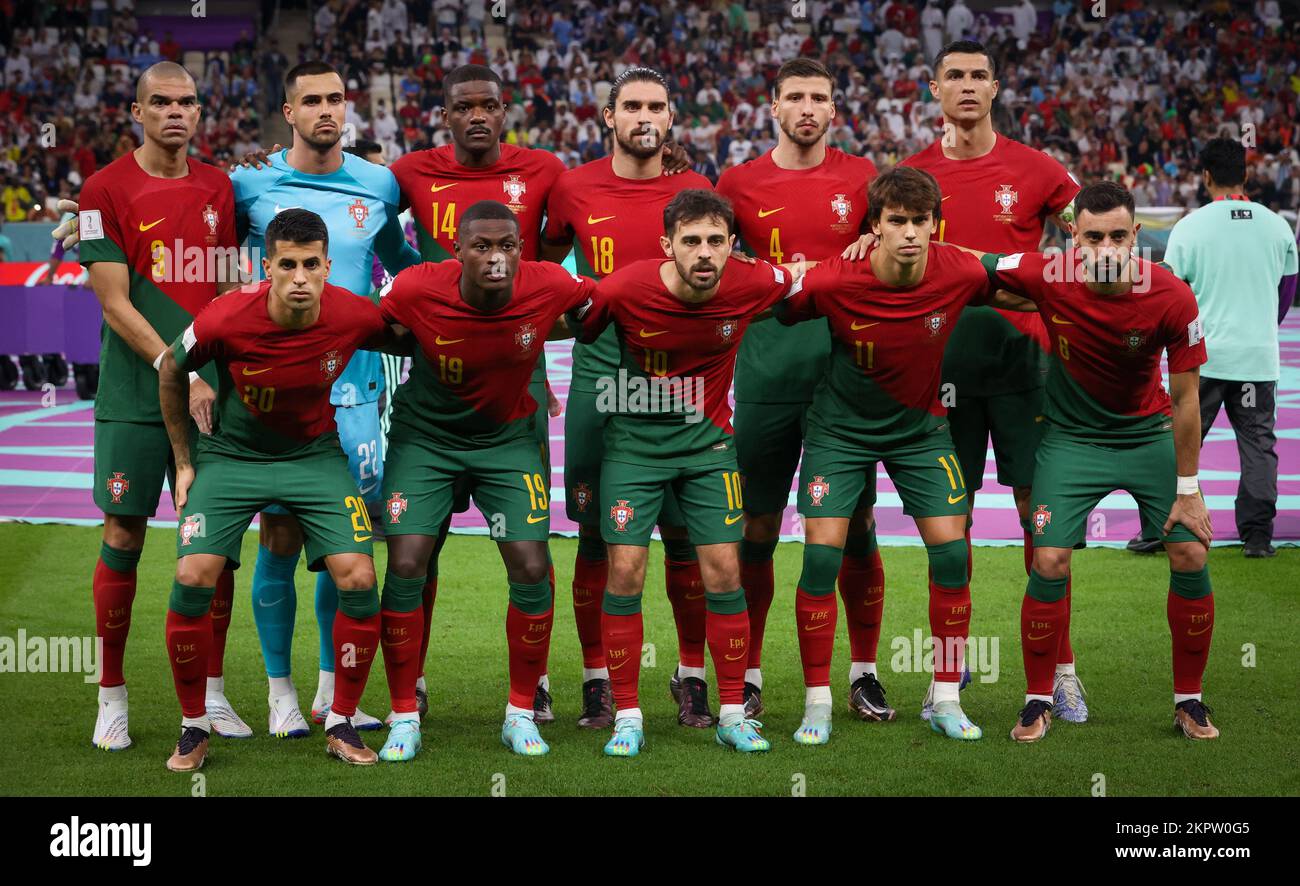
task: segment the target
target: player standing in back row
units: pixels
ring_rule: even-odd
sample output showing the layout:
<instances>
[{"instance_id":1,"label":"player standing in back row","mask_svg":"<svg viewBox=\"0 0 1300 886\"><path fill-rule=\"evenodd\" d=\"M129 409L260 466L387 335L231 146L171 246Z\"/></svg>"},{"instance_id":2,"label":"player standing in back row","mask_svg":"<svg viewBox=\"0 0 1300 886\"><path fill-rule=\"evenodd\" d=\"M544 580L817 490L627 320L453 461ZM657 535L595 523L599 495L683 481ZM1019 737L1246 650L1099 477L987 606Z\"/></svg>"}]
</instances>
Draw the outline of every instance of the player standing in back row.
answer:
<instances>
[{"instance_id":1,"label":"player standing in back row","mask_svg":"<svg viewBox=\"0 0 1300 886\"><path fill-rule=\"evenodd\" d=\"M101 750L129 748L127 694L122 665L148 518L155 513L165 476L174 476L174 464L159 404L157 369L170 341L218 294L238 286L233 193L226 173L187 156L201 113L195 82L180 65L162 61L141 74L130 113L143 130L143 144L90 177L81 191L79 216L80 256L104 313L99 389L95 400L94 501L104 515L103 543L92 581L97 636L103 641L98 713L92 741ZM221 667L233 593L233 574L227 570L217 577L213 600L215 697L208 699L215 727L232 736L252 736L224 698ZM203 432L210 434L213 372L192 383L190 409ZM183 271L191 250L198 248L206 255L200 280L189 280Z\"/></svg>"},{"instance_id":2,"label":"player standing in back row","mask_svg":"<svg viewBox=\"0 0 1300 886\"><path fill-rule=\"evenodd\" d=\"M944 201L936 239L988 252L1018 252L1038 249L1048 220L1065 230L1071 218L1071 201L1080 188L1067 171L1051 157L995 132L990 111L999 90L990 53L976 41L958 41L947 45L935 60L931 92L939 99L944 117L944 137L901 163L928 171L938 180ZM943 389L954 446L966 477L972 516L976 492L980 489L991 435L999 484L1011 487L1024 534L1024 561L1027 574L1033 557L1029 507L1036 446L1041 436L1047 317L983 307L963 310L944 356ZM1069 640L1068 617L1061 634L1055 693L1060 717L1082 723L1088 717L1082 687L1074 673L1074 656ZM921 716L928 719L931 701L928 694Z\"/></svg>"},{"instance_id":3,"label":"player standing in back row","mask_svg":"<svg viewBox=\"0 0 1300 886\"><path fill-rule=\"evenodd\" d=\"M737 228L746 250L777 264L800 259L826 260L855 242L865 228L868 186L877 173L874 163L827 146L825 135L835 115L833 78L821 63L802 58L785 63L778 71L773 89L772 115L779 125L778 143L770 153L724 172L716 189L733 204ZM761 653L767 613L774 595L773 556L803 442L807 410L826 367L832 340L825 320L789 326L765 322L750 329L741 344L736 365L736 452L745 494L745 534L740 545L741 572L750 622L749 656L745 679L746 716L757 718L762 711ZM884 572L876 542L871 507L876 489L871 477L852 523L839 576L851 648L849 707L863 720L891 720L894 716L875 671L884 595Z\"/></svg>"},{"instance_id":4,"label":"player standing in back row","mask_svg":"<svg viewBox=\"0 0 1300 886\"><path fill-rule=\"evenodd\" d=\"M711 189L710 181L694 171L667 177L663 175L663 145L672 126L673 112L667 82L656 70L634 66L615 79L603 118L615 137L612 156L590 162L561 176L550 197L543 256L560 262L572 245L581 274L601 279L637 260L662 257L660 217L671 199L685 189ZM606 548L600 537L602 492L600 488L605 426L609 416L597 408L599 380L615 377L619 367L619 345L612 329L593 342L574 344L571 384L565 415L565 477L567 517L579 524L579 543L574 573L573 606L583 657L583 713L578 725L591 728L608 728L613 719L609 678L601 642L600 602L609 570ZM670 691L679 705L679 724L706 729L714 723L708 707L704 665L705 629L705 598L698 560L674 496L669 492L660 515L660 531L665 550L665 577L679 640L679 663L670 680Z\"/></svg>"}]
</instances>

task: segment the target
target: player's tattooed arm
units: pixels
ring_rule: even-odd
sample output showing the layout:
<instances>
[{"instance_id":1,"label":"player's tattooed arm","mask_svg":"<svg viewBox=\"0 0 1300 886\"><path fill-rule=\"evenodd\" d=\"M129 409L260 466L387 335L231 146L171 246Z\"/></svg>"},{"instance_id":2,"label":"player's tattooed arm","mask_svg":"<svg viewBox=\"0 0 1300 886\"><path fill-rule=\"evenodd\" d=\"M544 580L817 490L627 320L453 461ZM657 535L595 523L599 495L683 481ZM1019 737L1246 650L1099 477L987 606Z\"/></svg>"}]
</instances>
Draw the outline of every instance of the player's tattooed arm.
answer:
<instances>
[{"instance_id":1,"label":"player's tattooed arm","mask_svg":"<svg viewBox=\"0 0 1300 886\"><path fill-rule=\"evenodd\" d=\"M1195 477L1198 472L1199 453L1201 446L1201 417L1199 399L1199 366L1188 371L1170 374L1170 394L1172 403L1174 443L1178 477ZM1208 548L1213 538L1212 523L1204 500L1198 489L1195 493L1177 495L1163 528L1166 534L1176 524L1182 524Z\"/></svg>"},{"instance_id":2,"label":"player's tattooed arm","mask_svg":"<svg viewBox=\"0 0 1300 886\"><path fill-rule=\"evenodd\" d=\"M159 391L161 411L173 452L176 470L175 503L178 510L186 503L188 489L194 480L194 469L190 460L189 417L188 405L190 398L190 387L188 374L177 365L173 351L169 348L164 354L159 369Z\"/></svg>"}]
</instances>

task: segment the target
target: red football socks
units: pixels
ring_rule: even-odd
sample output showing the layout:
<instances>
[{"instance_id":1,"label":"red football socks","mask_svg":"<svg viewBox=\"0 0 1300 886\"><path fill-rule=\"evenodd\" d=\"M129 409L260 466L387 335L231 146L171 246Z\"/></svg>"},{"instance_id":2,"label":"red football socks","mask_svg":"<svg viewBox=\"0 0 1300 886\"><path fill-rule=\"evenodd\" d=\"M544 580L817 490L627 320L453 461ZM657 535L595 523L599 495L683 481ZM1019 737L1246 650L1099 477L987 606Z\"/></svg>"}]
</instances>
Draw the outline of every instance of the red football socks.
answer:
<instances>
[{"instance_id":1,"label":"red football socks","mask_svg":"<svg viewBox=\"0 0 1300 886\"><path fill-rule=\"evenodd\" d=\"M234 593L234 571L227 569L222 571L217 581L211 606L212 624L212 646L209 654L207 676L211 678L218 678L222 677L227 635L230 625Z\"/></svg>"},{"instance_id":2,"label":"red football socks","mask_svg":"<svg viewBox=\"0 0 1300 886\"><path fill-rule=\"evenodd\" d=\"M539 679L545 671L553 622L553 606L540 614L527 614L511 603L508 607L506 617L506 626L509 660L509 704L527 710L533 710L534 698Z\"/></svg>"},{"instance_id":3,"label":"red football socks","mask_svg":"<svg viewBox=\"0 0 1300 886\"><path fill-rule=\"evenodd\" d=\"M835 594L812 595L801 587L797 590L795 606L799 648L806 687L830 686L830 668L835 638L837 614L837 600Z\"/></svg>"},{"instance_id":4,"label":"red football socks","mask_svg":"<svg viewBox=\"0 0 1300 886\"><path fill-rule=\"evenodd\" d=\"M212 644L212 620L210 611L200 616L186 616L169 609L166 616L165 631L168 654L177 695L184 716L188 718L200 718L206 715L205 695L208 660Z\"/></svg>"},{"instance_id":5,"label":"red football socks","mask_svg":"<svg viewBox=\"0 0 1300 886\"><path fill-rule=\"evenodd\" d=\"M608 578L608 559L592 560L579 552L576 557L572 589L574 615L585 669L596 669L606 667L604 646L602 636L601 601Z\"/></svg>"},{"instance_id":6,"label":"red football socks","mask_svg":"<svg viewBox=\"0 0 1300 886\"><path fill-rule=\"evenodd\" d=\"M336 668L335 690L331 710L340 716L352 717L364 691L372 663L378 649L382 623L380 613L360 618L349 615L341 609L336 614L333 631L333 636Z\"/></svg>"},{"instance_id":7,"label":"red football socks","mask_svg":"<svg viewBox=\"0 0 1300 886\"><path fill-rule=\"evenodd\" d=\"M774 597L774 576L773 561L769 559L751 562L742 558L740 562L740 572L741 584L744 588L749 622L749 647L747 669L760 669L763 641L768 612Z\"/></svg>"},{"instance_id":8,"label":"red football socks","mask_svg":"<svg viewBox=\"0 0 1300 886\"><path fill-rule=\"evenodd\" d=\"M704 668L704 651L706 639L706 605L704 588L698 560L676 561L665 559L665 574L668 596L672 607L678 635L680 664L687 667Z\"/></svg>"}]
</instances>

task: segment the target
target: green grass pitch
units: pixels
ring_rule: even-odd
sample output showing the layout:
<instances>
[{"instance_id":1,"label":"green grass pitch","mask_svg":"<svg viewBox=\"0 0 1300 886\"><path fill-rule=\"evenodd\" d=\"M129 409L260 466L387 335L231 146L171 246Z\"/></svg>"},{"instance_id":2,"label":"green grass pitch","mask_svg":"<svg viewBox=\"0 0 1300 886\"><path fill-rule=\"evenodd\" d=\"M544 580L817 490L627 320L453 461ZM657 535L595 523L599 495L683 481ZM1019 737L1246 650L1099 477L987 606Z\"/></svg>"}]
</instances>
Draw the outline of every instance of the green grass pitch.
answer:
<instances>
[{"instance_id":1,"label":"green grass pitch","mask_svg":"<svg viewBox=\"0 0 1300 886\"><path fill-rule=\"evenodd\" d=\"M1085 725L1058 723L1042 744L1020 747L1007 738L1024 693L1017 620L1025 581L1018 547L976 549L973 630L999 642L998 680L975 683L963 693L964 708L985 731L984 740L965 745L936 736L917 716L929 675L895 668L912 657L894 648L927 624L924 549L885 548L886 604L879 669L899 719L889 724L861 724L846 712L847 641L840 626L833 671L835 730L829 746L804 749L790 739L800 720L803 696L792 609L802 546L783 543L776 555L777 596L771 611L764 653L767 754L743 756L717 746L710 732L678 728L666 686L677 655L675 633L663 586L661 547L653 546L645 600L645 639L655 647L655 666L643 668L641 685L648 744L641 757L625 761L601 756L605 733L577 729L581 664L569 596L575 540L552 539L559 596L549 670L558 722L543 728L552 751L547 758L517 759L498 741L506 690L505 573L489 539L454 535L445 548L427 672L432 707L423 725L424 749L414 762L354 769L325 756L320 726L307 739L279 740L266 735L265 679L249 608L249 584L257 537L246 535L226 663L227 696L258 734L248 741L214 739L201 786L208 795L653 795L1089 795L1102 786L1108 795L1300 794L1299 708L1300 662L1293 635L1300 616L1300 552L1288 548L1271 561L1244 561L1238 548L1215 549L1209 558L1216 595L1216 627L1205 687L1222 739L1193 745L1172 729L1170 646L1165 615L1167 561L1106 548L1076 552L1072 635L1093 718ZM114 754L90 746L96 691L80 674L0 673L0 706L6 750L0 767L0 795L188 795L198 789L190 776L170 773L163 766L178 733L179 713L163 648L163 619L174 566L172 532L151 529L141 567L125 670L130 685L132 749ZM0 636L83 636L94 632L89 578L101 537L97 528L0 525ZM294 666L301 704L309 707L317 670L317 632L312 603L314 580L301 569ZM382 664L376 661L362 707L380 718L389 710ZM376 545L380 576L386 548ZM377 749L383 734L365 733Z\"/></svg>"}]
</instances>

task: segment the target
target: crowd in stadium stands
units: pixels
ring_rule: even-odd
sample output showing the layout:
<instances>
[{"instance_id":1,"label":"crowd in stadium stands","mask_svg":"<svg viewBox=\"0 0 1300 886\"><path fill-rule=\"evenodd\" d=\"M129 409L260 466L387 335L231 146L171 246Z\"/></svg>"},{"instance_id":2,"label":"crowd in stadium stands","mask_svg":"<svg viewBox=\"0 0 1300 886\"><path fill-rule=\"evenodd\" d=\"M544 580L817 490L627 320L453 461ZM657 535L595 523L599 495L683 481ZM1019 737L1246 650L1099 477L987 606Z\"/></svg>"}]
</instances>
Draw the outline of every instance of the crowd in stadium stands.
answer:
<instances>
[{"instance_id":1,"label":"crowd in stadium stands","mask_svg":"<svg viewBox=\"0 0 1300 886\"><path fill-rule=\"evenodd\" d=\"M992 49L1001 86L994 117L998 131L1052 153L1083 181L1115 175L1134 188L1139 205L1199 206L1195 159L1203 142L1222 132L1242 137L1250 149L1249 196L1277 209L1300 209L1300 21L1282 21L1277 0L1210 4L1202 10L1148 8L1139 0L1108 0L1105 18L1092 18L1093 0L1056 0L999 7L996 17L969 9L964 0L922 3L865 0L653 3L648 0L514 0L503 2L508 50L486 48L494 0L330 0L315 7L312 35L285 54L271 40L242 39L224 60L211 52L198 83L206 118L194 148L206 159L225 163L257 144L261 115L278 113L280 77L290 64L321 57L338 67L346 81L355 132L384 144L389 156L450 141L439 119L442 74L464 61L490 64L507 84L507 141L554 151L572 166L605 154L609 143L599 115L614 76L631 64L649 65L668 73L676 89L676 135L708 178L767 150L775 141L767 107L772 79L781 62L804 54L822 59L837 77L837 123L829 134L834 145L885 167L931 143L941 131L937 104L929 93L930 61L947 41L974 37ZM183 52L170 35L141 33L128 0L68 0L32 5L0 0L0 35L3 39L0 148L5 218L46 217L29 209L50 194L75 193L86 176L132 147L128 112L136 74L145 64ZM41 138L46 123L54 123L54 146Z\"/></svg>"}]
</instances>

